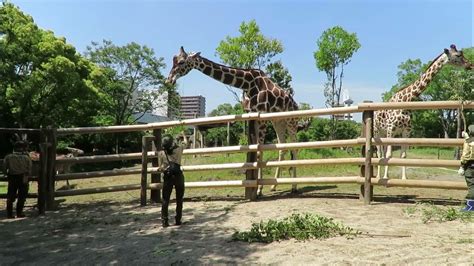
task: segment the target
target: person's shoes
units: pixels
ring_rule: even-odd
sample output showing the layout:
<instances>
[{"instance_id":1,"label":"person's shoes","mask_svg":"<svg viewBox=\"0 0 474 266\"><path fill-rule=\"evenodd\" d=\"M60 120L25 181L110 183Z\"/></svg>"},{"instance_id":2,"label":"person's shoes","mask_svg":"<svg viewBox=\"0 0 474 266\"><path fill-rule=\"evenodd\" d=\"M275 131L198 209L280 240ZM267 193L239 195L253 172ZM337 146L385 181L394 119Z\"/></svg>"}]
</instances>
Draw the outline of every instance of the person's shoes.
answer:
<instances>
[{"instance_id":1,"label":"person's shoes","mask_svg":"<svg viewBox=\"0 0 474 266\"><path fill-rule=\"evenodd\" d=\"M19 213L18 215L17 213L17 218L22 218L26 217L24 213Z\"/></svg>"},{"instance_id":2,"label":"person's shoes","mask_svg":"<svg viewBox=\"0 0 474 266\"><path fill-rule=\"evenodd\" d=\"M179 220L178 219L175 223L176 226L182 225L182 222Z\"/></svg>"},{"instance_id":3,"label":"person's shoes","mask_svg":"<svg viewBox=\"0 0 474 266\"><path fill-rule=\"evenodd\" d=\"M470 211L474 212L474 200L466 200L466 206L460 211Z\"/></svg>"},{"instance_id":4,"label":"person's shoes","mask_svg":"<svg viewBox=\"0 0 474 266\"><path fill-rule=\"evenodd\" d=\"M7 219L13 219L16 217L12 214L7 214Z\"/></svg>"},{"instance_id":5,"label":"person's shoes","mask_svg":"<svg viewBox=\"0 0 474 266\"><path fill-rule=\"evenodd\" d=\"M163 221L162 223L162 227L166 228L167 227L169 226L169 222L167 221Z\"/></svg>"}]
</instances>

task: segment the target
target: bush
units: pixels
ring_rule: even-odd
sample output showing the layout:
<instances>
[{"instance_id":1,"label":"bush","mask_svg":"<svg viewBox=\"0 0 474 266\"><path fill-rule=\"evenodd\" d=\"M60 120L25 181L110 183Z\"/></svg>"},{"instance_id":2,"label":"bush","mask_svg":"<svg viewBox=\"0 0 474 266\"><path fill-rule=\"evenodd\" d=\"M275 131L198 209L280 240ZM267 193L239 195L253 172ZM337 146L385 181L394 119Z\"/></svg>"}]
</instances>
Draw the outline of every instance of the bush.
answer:
<instances>
[{"instance_id":1,"label":"bush","mask_svg":"<svg viewBox=\"0 0 474 266\"><path fill-rule=\"evenodd\" d=\"M269 220L265 222L253 223L250 231L242 232L236 232L232 235L233 240L251 242L261 242L268 243L280 240L293 238L298 240L317 239L323 239L341 235L355 236L356 235L361 234L361 232L334 222L332 218L327 218L322 216L311 214L294 214L289 217L287 217L282 220Z\"/></svg>"}]
</instances>

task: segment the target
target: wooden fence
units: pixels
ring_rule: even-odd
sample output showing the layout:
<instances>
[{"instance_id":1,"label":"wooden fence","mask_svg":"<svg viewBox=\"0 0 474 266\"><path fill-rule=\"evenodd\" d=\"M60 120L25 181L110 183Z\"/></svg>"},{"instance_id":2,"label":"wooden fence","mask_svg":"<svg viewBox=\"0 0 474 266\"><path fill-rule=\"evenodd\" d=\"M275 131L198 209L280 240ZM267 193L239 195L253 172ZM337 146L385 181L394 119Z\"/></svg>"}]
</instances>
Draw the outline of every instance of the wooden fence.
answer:
<instances>
[{"instance_id":1,"label":"wooden fence","mask_svg":"<svg viewBox=\"0 0 474 266\"><path fill-rule=\"evenodd\" d=\"M256 186L263 185L288 184L328 184L351 183L361 185L360 196L368 205L372 198L372 190L374 185L388 186L452 189L466 189L466 183L460 182L421 180L378 179L373 176L373 166L382 165L433 167L457 167L461 163L457 160L387 159L373 158L375 145L443 146L448 147L462 146L463 139L373 138L373 123L374 111L389 109L460 109L474 109L474 102L443 101L438 102L378 103L364 102L356 106L273 113L253 113L163 122L141 125L47 129L41 129L42 138L47 159L42 161L44 175L38 176L45 184L42 188L43 194L38 193L38 198L45 197L46 208L52 208L56 197L141 189L141 204L146 205L147 190L151 190L150 200L160 202L161 176L157 168L156 152L160 149L162 130L173 126L191 126L241 121L249 121L249 145L192 149L185 150L183 154L192 154L247 153L247 162L203 165L186 165L182 167L183 171L196 171L234 169L245 169L247 174L245 180L210 181L206 182L186 182L186 188L237 187L245 187L245 198L256 199ZM252 121L281 119L352 113L363 112L361 136L357 139L295 143L256 145L257 134ZM58 137L70 134L111 133L135 131L152 131L152 136L142 137L142 153L89 156L66 158L56 160L54 156ZM358 165L362 168L359 176L335 177L317 177L266 179L257 180L257 171L267 167L324 165L345 165L347 164ZM256 160L256 152L313 148L342 147L357 147L362 147L362 157L350 158L316 159L273 161L264 162ZM140 173L140 183L127 185L55 191L55 181L116 176ZM102 162L124 160L141 160L142 164L141 168L119 169L115 170L61 174L55 175L55 164ZM151 183L147 180L151 173ZM147 166L151 160L152 167Z\"/></svg>"}]
</instances>

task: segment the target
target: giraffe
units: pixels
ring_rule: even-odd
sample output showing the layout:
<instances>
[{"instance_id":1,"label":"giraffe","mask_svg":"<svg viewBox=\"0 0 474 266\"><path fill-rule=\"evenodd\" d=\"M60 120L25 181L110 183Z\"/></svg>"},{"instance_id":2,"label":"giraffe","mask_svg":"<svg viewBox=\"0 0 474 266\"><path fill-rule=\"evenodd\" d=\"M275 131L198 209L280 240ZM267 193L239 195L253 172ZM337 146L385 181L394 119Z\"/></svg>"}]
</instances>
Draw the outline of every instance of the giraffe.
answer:
<instances>
[{"instance_id":1,"label":"giraffe","mask_svg":"<svg viewBox=\"0 0 474 266\"><path fill-rule=\"evenodd\" d=\"M468 62L464 57L463 52L457 50L454 44L448 49L444 49L444 52L435 58L424 73L413 83L395 93L387 102L407 102L412 101L418 97L427 87L433 78L445 64L450 64L468 69L472 69L473 65ZM411 112L407 110L383 110L374 112L374 135L377 137L384 137L391 138L399 134L404 138L409 138L411 130ZM379 158L391 158L392 154L392 146L388 144L385 151L383 146L377 146L377 154ZM401 148L401 158L406 158L406 154L408 146L404 145ZM406 167L402 166L402 179L406 179ZM385 166L384 179L388 179L388 166ZM382 167L378 166L377 177L380 177Z\"/></svg>"},{"instance_id":2,"label":"giraffe","mask_svg":"<svg viewBox=\"0 0 474 266\"><path fill-rule=\"evenodd\" d=\"M245 69L233 68L219 64L200 56L200 52L187 54L181 46L178 56L173 56L173 66L166 81L174 85L177 79L186 75L193 69L195 69L216 80L239 89L243 90L243 100L242 104L245 111L260 112L272 112L291 111L298 110L298 106L292 96L282 89L276 84L262 71L258 69ZM298 125L298 119L280 119L271 121L276 133L278 143L285 143L288 137L290 142L295 142ZM258 128L258 134L257 143L263 145L266 131L266 125L265 121L255 121L256 128ZM279 151L278 160L281 161L284 157L286 151ZM297 150L291 150L291 159L296 160ZM275 178L279 177L281 172L279 167L276 169ZM257 194L262 195L262 186L258 187ZM298 186L292 185L292 192L296 192ZM293 176L296 176L296 168L292 167ZM257 157L261 158L261 153L258 153ZM272 186L271 190L275 190L276 186ZM261 178L261 173L258 177Z\"/></svg>"}]
</instances>

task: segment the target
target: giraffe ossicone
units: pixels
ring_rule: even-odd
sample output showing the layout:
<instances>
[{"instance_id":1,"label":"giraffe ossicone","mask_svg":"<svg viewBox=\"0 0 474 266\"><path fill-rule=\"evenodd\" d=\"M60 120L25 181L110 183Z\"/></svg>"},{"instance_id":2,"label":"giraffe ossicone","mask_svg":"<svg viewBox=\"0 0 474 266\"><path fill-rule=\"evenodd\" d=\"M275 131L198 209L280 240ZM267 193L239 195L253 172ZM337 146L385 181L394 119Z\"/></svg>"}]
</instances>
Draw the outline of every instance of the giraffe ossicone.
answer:
<instances>
[{"instance_id":1,"label":"giraffe ossicone","mask_svg":"<svg viewBox=\"0 0 474 266\"><path fill-rule=\"evenodd\" d=\"M200 56L200 53L193 53L187 54L182 46L179 53L173 57L173 66L166 81L174 85L178 79L186 75L193 69L195 69L210 77L227 85L243 90L244 98L243 106L246 111L259 112L272 112L291 111L298 110L298 105L290 94L281 88L276 84L262 71L258 69L246 69L234 68L219 64ZM298 119L280 119L271 121L277 135L277 139L279 143L284 143L288 140L292 142L296 142L296 135L298 128ZM263 144L266 131L266 125L265 121L255 121L255 125L258 130L258 144ZM291 150L291 159L296 160L297 150ZM278 159L280 162L284 157L285 151L280 151ZM279 177L281 172L279 167L276 169L275 178ZM296 168L292 166L292 175L296 177ZM296 185L292 185L292 191L296 192ZM261 194L262 187L258 187L258 194ZM261 172L258 177L261 178ZM257 155L261 158L261 154Z\"/></svg>"},{"instance_id":2,"label":"giraffe ossicone","mask_svg":"<svg viewBox=\"0 0 474 266\"><path fill-rule=\"evenodd\" d=\"M411 84L401 89L390 98L387 102L410 102L417 98L427 87L434 77L444 65L449 64L470 70L473 69L473 64L469 63L465 58L462 51L458 51L455 45L451 44L450 49L444 49L444 52L437 56L417 80ZM400 110L388 110L376 111L374 114L374 133L375 137L382 137L391 138L400 135L404 138L409 138L411 130L411 111ZM389 159L392 155L392 146L387 144L387 147L377 146L377 154L379 158ZM401 146L401 158L406 158L406 153L408 145ZM406 179L406 167L402 166L402 179ZM385 166L384 179L388 179L388 166ZM377 177L380 177L382 167L378 166Z\"/></svg>"}]
</instances>

